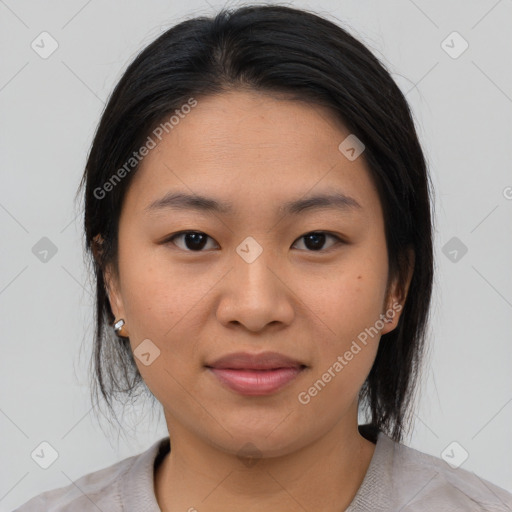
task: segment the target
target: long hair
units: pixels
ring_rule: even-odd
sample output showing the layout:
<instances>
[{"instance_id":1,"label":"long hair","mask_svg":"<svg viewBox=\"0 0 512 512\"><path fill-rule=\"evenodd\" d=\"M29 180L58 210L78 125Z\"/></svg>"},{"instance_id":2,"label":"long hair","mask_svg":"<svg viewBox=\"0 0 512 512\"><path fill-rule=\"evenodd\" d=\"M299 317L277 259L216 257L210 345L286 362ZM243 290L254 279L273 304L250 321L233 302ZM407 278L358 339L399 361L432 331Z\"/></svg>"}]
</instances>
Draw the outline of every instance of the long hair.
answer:
<instances>
[{"instance_id":1,"label":"long hair","mask_svg":"<svg viewBox=\"0 0 512 512\"><path fill-rule=\"evenodd\" d=\"M364 157L378 191L384 215L390 279L396 275L404 285L408 269L407 249L414 251L414 269L407 298L397 328L381 337L376 359L360 392L360 406L367 416L370 430L385 432L397 441L401 441L410 409L424 350L433 279L433 261L430 183L425 160L406 99L384 66L365 46L341 27L311 12L278 5L259 5L223 10L213 17L198 17L184 21L169 29L145 48L127 68L110 97L96 131L78 193L85 187L84 206L85 245L96 280L95 332L93 358L93 390L98 398L99 392L113 413L112 400L119 397L132 397L140 385L145 386L133 358L128 339L117 340L110 326L114 320L105 287L104 272L107 264L117 272L118 224L122 203L137 166L103 197L98 192L144 142L155 127L191 98L198 98L238 89L285 93L291 98L328 107L365 145ZM100 233L104 242L99 246L97 237Z\"/></svg>"}]
</instances>

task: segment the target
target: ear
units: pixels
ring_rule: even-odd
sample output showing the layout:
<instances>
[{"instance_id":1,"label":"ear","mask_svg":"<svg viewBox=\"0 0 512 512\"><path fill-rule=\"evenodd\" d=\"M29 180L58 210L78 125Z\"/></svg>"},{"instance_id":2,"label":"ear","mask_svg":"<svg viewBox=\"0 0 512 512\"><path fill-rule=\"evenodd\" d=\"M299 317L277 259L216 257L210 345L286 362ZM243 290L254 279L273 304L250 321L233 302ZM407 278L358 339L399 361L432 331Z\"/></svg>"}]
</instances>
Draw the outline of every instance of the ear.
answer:
<instances>
[{"instance_id":1,"label":"ear","mask_svg":"<svg viewBox=\"0 0 512 512\"><path fill-rule=\"evenodd\" d=\"M389 320L384 322L384 326L381 332L381 336L395 329L398 324L400 316L405 304L414 271L415 256L414 251L411 247L407 249L405 256L405 270L402 276L397 275L388 286L385 302L385 308L383 313Z\"/></svg>"}]
</instances>

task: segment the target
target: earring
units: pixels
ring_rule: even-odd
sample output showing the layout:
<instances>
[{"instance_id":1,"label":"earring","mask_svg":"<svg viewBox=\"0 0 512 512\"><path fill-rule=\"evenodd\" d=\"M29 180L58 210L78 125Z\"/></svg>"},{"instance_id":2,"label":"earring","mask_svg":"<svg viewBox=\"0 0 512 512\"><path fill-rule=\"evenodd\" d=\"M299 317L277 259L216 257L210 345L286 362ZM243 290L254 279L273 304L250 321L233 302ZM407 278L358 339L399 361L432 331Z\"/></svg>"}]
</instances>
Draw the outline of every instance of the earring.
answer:
<instances>
[{"instance_id":1,"label":"earring","mask_svg":"<svg viewBox=\"0 0 512 512\"><path fill-rule=\"evenodd\" d=\"M113 328L115 332L116 335L120 337L126 337L128 336L124 333L123 332L123 328L125 324L125 323L124 319L120 319L114 323Z\"/></svg>"}]
</instances>

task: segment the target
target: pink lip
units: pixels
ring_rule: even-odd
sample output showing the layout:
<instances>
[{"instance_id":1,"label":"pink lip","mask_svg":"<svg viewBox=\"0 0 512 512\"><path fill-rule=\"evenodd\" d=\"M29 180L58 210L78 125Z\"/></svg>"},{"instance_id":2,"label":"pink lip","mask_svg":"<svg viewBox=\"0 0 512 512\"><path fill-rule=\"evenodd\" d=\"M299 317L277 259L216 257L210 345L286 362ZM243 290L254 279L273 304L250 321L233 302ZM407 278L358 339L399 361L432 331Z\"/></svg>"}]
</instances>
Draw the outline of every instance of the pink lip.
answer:
<instances>
[{"instance_id":1,"label":"pink lip","mask_svg":"<svg viewBox=\"0 0 512 512\"><path fill-rule=\"evenodd\" d=\"M204 365L210 368L248 370L266 370L284 368L299 368L306 365L292 358L276 352L267 351L262 353L236 352L223 356L211 363Z\"/></svg>"},{"instance_id":2,"label":"pink lip","mask_svg":"<svg viewBox=\"0 0 512 512\"><path fill-rule=\"evenodd\" d=\"M258 396L274 393L291 381L305 368L303 367L294 366L267 370L249 370L239 369L217 368L207 367L222 383L231 389L243 395Z\"/></svg>"}]
</instances>

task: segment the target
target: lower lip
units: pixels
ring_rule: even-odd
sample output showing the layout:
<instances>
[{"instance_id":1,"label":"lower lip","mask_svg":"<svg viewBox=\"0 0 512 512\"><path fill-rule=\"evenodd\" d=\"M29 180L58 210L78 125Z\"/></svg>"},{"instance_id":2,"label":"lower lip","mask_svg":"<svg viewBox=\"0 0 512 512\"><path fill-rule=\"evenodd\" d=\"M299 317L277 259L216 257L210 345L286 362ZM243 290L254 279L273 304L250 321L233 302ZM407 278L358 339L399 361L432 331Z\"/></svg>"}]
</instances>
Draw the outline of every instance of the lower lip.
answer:
<instances>
[{"instance_id":1,"label":"lower lip","mask_svg":"<svg viewBox=\"0 0 512 512\"><path fill-rule=\"evenodd\" d=\"M210 368L209 370L224 384L231 389L243 395L258 396L271 394L279 390L295 378L304 368L281 368L273 370L246 370Z\"/></svg>"}]
</instances>

